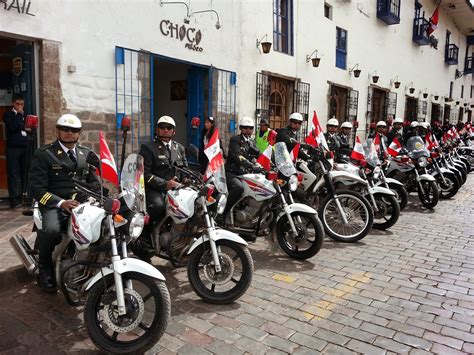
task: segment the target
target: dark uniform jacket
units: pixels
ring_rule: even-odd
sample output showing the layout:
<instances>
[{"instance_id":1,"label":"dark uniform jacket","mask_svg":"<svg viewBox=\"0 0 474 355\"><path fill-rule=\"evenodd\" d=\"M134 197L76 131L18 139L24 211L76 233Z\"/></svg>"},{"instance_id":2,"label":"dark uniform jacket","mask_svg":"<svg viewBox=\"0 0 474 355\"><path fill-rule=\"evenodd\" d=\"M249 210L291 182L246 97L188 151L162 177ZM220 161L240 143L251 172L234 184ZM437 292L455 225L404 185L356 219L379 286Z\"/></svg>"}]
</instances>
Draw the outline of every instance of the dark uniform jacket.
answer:
<instances>
[{"instance_id":1,"label":"dark uniform jacket","mask_svg":"<svg viewBox=\"0 0 474 355\"><path fill-rule=\"evenodd\" d=\"M337 136L339 147L337 151L336 152L336 160L341 161L341 159L349 159L350 156L352 151L352 148L349 141L349 137L348 135L344 135L340 132Z\"/></svg>"},{"instance_id":2,"label":"dark uniform jacket","mask_svg":"<svg viewBox=\"0 0 474 355\"><path fill-rule=\"evenodd\" d=\"M144 160L144 167L145 187L161 192L166 192L166 182L176 176L179 177L180 174L176 172L176 166L187 166L186 156L184 147L179 143L174 141L170 141L170 147L171 155L168 159L168 153L165 144L160 140L158 139L153 142L146 143L141 146L139 154L143 156Z\"/></svg>"},{"instance_id":3,"label":"dark uniform jacket","mask_svg":"<svg viewBox=\"0 0 474 355\"><path fill-rule=\"evenodd\" d=\"M289 152L291 152L296 144L300 141L300 139L298 131L294 131L289 127L287 125L287 127L280 129L277 134L275 141L276 143L280 142L284 142L285 143L287 147Z\"/></svg>"},{"instance_id":4,"label":"dark uniform jacket","mask_svg":"<svg viewBox=\"0 0 474 355\"><path fill-rule=\"evenodd\" d=\"M246 168L253 166L252 159L256 158L260 155L260 151L256 146L255 141L252 139L246 140L242 134L234 136L230 139L228 154L225 167L226 171L235 174L239 175L244 173Z\"/></svg>"},{"instance_id":5,"label":"dark uniform jacket","mask_svg":"<svg viewBox=\"0 0 474 355\"><path fill-rule=\"evenodd\" d=\"M397 130L393 128L388 132L387 137L387 145L389 146L396 137L400 143L403 144L403 137L401 133L399 132L402 130Z\"/></svg>"},{"instance_id":6,"label":"dark uniform jacket","mask_svg":"<svg viewBox=\"0 0 474 355\"><path fill-rule=\"evenodd\" d=\"M24 114L16 113L12 110L11 110L4 113L3 118L5 124L6 130L6 138L8 147L26 147L28 143L28 136L23 136L21 132L25 130L24 121Z\"/></svg>"},{"instance_id":7,"label":"dark uniform jacket","mask_svg":"<svg viewBox=\"0 0 474 355\"><path fill-rule=\"evenodd\" d=\"M57 141L39 148L32 159L28 182L30 191L33 198L37 200L41 206L55 208L60 201L64 199L71 199L76 192L72 178L91 184L97 184L98 180L95 171L96 169L88 164L85 160L90 149L76 144L75 150L77 162L77 167L73 163L60 145Z\"/></svg>"},{"instance_id":8,"label":"dark uniform jacket","mask_svg":"<svg viewBox=\"0 0 474 355\"><path fill-rule=\"evenodd\" d=\"M338 137L336 133L332 134L325 132L324 134L329 150L335 153L339 150L340 146L341 145Z\"/></svg>"}]
</instances>

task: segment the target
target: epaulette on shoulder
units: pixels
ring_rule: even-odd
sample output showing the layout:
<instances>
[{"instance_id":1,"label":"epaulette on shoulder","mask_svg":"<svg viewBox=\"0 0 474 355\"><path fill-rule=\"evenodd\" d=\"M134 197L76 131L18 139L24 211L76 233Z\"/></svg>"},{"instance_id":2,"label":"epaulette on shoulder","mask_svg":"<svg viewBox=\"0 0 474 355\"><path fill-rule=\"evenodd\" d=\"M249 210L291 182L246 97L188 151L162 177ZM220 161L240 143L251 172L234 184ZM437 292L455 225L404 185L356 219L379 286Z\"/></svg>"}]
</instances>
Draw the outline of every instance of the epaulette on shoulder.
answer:
<instances>
[{"instance_id":1,"label":"epaulette on shoulder","mask_svg":"<svg viewBox=\"0 0 474 355\"><path fill-rule=\"evenodd\" d=\"M77 148L79 149L88 150L86 151L92 150L90 148L85 146L79 145L77 145Z\"/></svg>"},{"instance_id":2,"label":"epaulette on shoulder","mask_svg":"<svg viewBox=\"0 0 474 355\"><path fill-rule=\"evenodd\" d=\"M44 151L53 147L53 144L51 143L49 144L47 144L42 146L38 148L39 150Z\"/></svg>"}]
</instances>

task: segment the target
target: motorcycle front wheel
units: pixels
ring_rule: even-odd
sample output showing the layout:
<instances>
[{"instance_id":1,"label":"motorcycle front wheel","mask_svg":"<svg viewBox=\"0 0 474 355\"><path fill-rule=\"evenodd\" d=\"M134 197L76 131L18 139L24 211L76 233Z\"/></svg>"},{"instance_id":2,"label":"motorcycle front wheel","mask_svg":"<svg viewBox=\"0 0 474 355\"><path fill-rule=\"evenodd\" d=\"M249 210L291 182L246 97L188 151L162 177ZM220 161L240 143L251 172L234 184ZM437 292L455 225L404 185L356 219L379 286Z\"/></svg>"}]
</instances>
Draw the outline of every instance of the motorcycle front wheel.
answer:
<instances>
[{"instance_id":1,"label":"motorcycle front wheel","mask_svg":"<svg viewBox=\"0 0 474 355\"><path fill-rule=\"evenodd\" d=\"M441 199L445 199L453 197L458 191L460 187L458 179L456 178L454 174L450 174L446 173L442 175L444 176L444 182L442 176L438 174L436 177L439 188L439 195Z\"/></svg>"},{"instance_id":2,"label":"motorcycle front wheel","mask_svg":"<svg viewBox=\"0 0 474 355\"><path fill-rule=\"evenodd\" d=\"M400 210L402 210L407 206L408 200L408 193L404 186L393 183L389 183L389 189L395 193L396 197L397 200L399 204Z\"/></svg>"},{"instance_id":3,"label":"motorcycle front wheel","mask_svg":"<svg viewBox=\"0 0 474 355\"><path fill-rule=\"evenodd\" d=\"M344 242L355 242L365 237L372 228L374 215L371 207L366 199L356 192L343 190L345 191L337 191L336 195L338 198L348 222L349 223L345 224L341 215L334 196L328 195L321 203L319 211L319 217L324 227L326 234L331 238L337 241Z\"/></svg>"},{"instance_id":4,"label":"motorcycle front wheel","mask_svg":"<svg viewBox=\"0 0 474 355\"><path fill-rule=\"evenodd\" d=\"M97 347L104 351L114 353L133 353L138 352L142 353L154 346L162 336L166 329L170 316L171 304L169 292L164 282L136 272L127 272L122 275L125 297L126 315L118 315L115 287L113 273L93 285L88 294L84 310L84 319L90 338ZM127 284L131 285L131 288L126 288Z\"/></svg>"},{"instance_id":5,"label":"motorcycle front wheel","mask_svg":"<svg viewBox=\"0 0 474 355\"><path fill-rule=\"evenodd\" d=\"M398 221L400 214L400 207L398 202L395 196L378 193L375 193L374 197L378 210L377 212L374 212L374 219L373 228L381 230L387 229L391 227Z\"/></svg>"},{"instance_id":6,"label":"motorcycle front wheel","mask_svg":"<svg viewBox=\"0 0 474 355\"><path fill-rule=\"evenodd\" d=\"M253 277L254 265L250 252L246 246L228 240L222 239L215 242L217 249L221 267L221 271L217 272L215 268L212 252L209 242L205 242L193 251L189 258L187 271L189 280L192 287L198 296L208 303L219 304L227 304L231 303L243 295L250 285Z\"/></svg>"},{"instance_id":7,"label":"motorcycle front wheel","mask_svg":"<svg viewBox=\"0 0 474 355\"><path fill-rule=\"evenodd\" d=\"M419 198L421 202L425 207L430 209L434 208L437 204L439 200L439 193L438 188L435 181L426 181L422 180L420 182L423 188L423 192L418 184L418 192Z\"/></svg>"},{"instance_id":8,"label":"motorcycle front wheel","mask_svg":"<svg viewBox=\"0 0 474 355\"><path fill-rule=\"evenodd\" d=\"M295 212L290 215L296 227L297 232L296 236L292 235L292 229L290 224L286 215L282 216L278 222L277 227L277 238L280 246L286 254L293 258L302 260L310 258L318 253L321 248L324 237L324 230L322 224L317 215L299 212Z\"/></svg>"}]
</instances>

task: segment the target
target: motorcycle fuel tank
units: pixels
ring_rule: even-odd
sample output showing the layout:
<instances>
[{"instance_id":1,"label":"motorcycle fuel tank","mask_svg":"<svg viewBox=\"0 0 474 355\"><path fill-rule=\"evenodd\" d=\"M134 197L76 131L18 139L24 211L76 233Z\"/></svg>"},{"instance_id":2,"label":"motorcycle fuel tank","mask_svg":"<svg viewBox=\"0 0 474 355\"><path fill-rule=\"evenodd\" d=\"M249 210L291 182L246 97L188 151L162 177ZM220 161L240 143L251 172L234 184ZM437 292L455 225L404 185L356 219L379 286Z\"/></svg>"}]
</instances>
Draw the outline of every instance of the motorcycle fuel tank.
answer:
<instances>
[{"instance_id":1,"label":"motorcycle fuel tank","mask_svg":"<svg viewBox=\"0 0 474 355\"><path fill-rule=\"evenodd\" d=\"M194 209L195 201L198 195L198 192L190 188L181 188L183 189L171 190L167 191L166 204L167 214L172 218L175 223L180 224L184 223L190 218L194 215Z\"/></svg>"},{"instance_id":2,"label":"motorcycle fuel tank","mask_svg":"<svg viewBox=\"0 0 474 355\"><path fill-rule=\"evenodd\" d=\"M244 196L249 196L253 198L257 201L260 201L268 199L272 197L276 194L276 190L273 186L273 182L267 179L264 175L260 174L246 174L242 176L242 181L244 188Z\"/></svg>"}]
</instances>

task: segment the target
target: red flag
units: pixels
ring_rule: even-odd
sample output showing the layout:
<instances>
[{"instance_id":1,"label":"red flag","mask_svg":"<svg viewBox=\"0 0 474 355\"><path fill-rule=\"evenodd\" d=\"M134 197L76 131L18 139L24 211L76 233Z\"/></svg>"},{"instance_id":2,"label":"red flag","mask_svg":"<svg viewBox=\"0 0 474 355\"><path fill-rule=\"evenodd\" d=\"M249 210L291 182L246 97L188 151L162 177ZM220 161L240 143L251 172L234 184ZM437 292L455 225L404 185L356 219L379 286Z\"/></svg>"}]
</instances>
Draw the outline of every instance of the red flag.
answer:
<instances>
[{"instance_id":1,"label":"red flag","mask_svg":"<svg viewBox=\"0 0 474 355\"><path fill-rule=\"evenodd\" d=\"M427 35L429 36L436 30L438 26L439 16L439 5L438 5L432 15L429 22L429 26L427 29Z\"/></svg>"},{"instance_id":2,"label":"red flag","mask_svg":"<svg viewBox=\"0 0 474 355\"><path fill-rule=\"evenodd\" d=\"M432 137L434 136L429 132L428 132L425 137L425 145L428 150L431 150L436 147L435 140L437 138ZM433 141L433 138L435 139Z\"/></svg>"},{"instance_id":3,"label":"red flag","mask_svg":"<svg viewBox=\"0 0 474 355\"><path fill-rule=\"evenodd\" d=\"M292 158L292 161L296 161L296 160L298 157L300 147L300 143L299 143L295 144L295 145L290 153L290 157Z\"/></svg>"},{"instance_id":4,"label":"red flag","mask_svg":"<svg viewBox=\"0 0 474 355\"><path fill-rule=\"evenodd\" d=\"M100 140L100 156L102 173L102 177L117 186L119 185L117 169L112 153L111 153L106 141L104 135L102 131L99 132Z\"/></svg>"},{"instance_id":5,"label":"red flag","mask_svg":"<svg viewBox=\"0 0 474 355\"><path fill-rule=\"evenodd\" d=\"M364 159L365 155L363 147L358 136L356 136L356 141L352 152L350 157L355 160L357 160L359 161Z\"/></svg>"},{"instance_id":6,"label":"red flag","mask_svg":"<svg viewBox=\"0 0 474 355\"><path fill-rule=\"evenodd\" d=\"M394 157L398 156L399 153L402 148L402 146L398 139L398 138L395 137L389 146L387 150L390 155Z\"/></svg>"},{"instance_id":7,"label":"red flag","mask_svg":"<svg viewBox=\"0 0 474 355\"><path fill-rule=\"evenodd\" d=\"M271 167L272 146L273 145L268 145L264 152L258 157L257 161L265 170L270 171Z\"/></svg>"},{"instance_id":8,"label":"red flag","mask_svg":"<svg viewBox=\"0 0 474 355\"><path fill-rule=\"evenodd\" d=\"M324 133L321 127L317 116L316 111L314 111L310 133L306 139L305 138L306 143L310 144L314 146L322 145L325 149L329 151L329 149L326 140L324 136Z\"/></svg>"},{"instance_id":9,"label":"red flag","mask_svg":"<svg viewBox=\"0 0 474 355\"><path fill-rule=\"evenodd\" d=\"M205 176L206 179L215 174L224 163L222 153L220 146L220 143L218 129L216 128L213 134L204 149L204 153L205 153L209 161Z\"/></svg>"}]
</instances>

